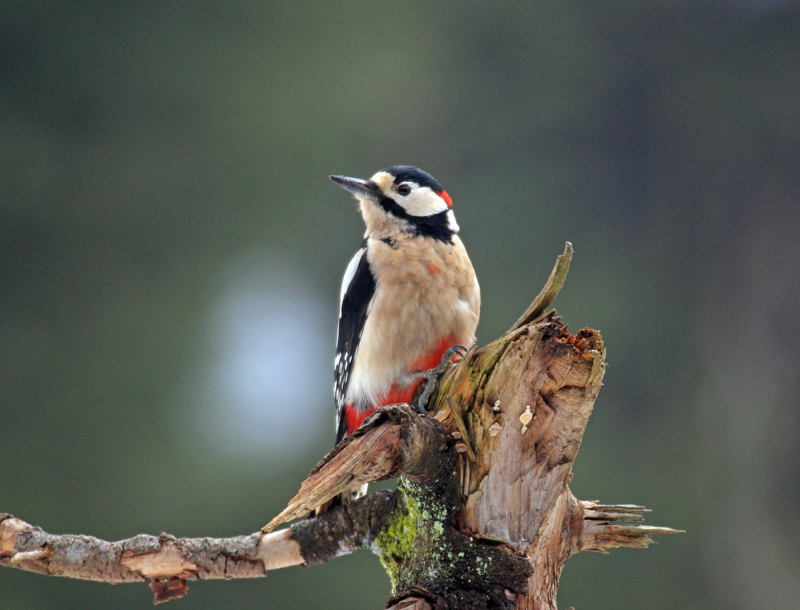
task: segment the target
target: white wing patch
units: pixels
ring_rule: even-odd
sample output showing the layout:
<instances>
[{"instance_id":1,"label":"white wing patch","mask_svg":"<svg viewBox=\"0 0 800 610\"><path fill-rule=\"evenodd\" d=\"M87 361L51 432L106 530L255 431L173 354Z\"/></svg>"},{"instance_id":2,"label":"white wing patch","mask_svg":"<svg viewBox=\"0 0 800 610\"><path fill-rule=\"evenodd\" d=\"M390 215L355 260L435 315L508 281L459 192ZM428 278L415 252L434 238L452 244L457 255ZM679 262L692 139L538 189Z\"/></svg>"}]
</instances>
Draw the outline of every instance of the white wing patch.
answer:
<instances>
[{"instance_id":1,"label":"white wing patch","mask_svg":"<svg viewBox=\"0 0 800 610\"><path fill-rule=\"evenodd\" d=\"M358 250L349 263L346 269L343 279L340 292L340 297L339 318L341 316L342 303L362 257L366 252L366 246Z\"/></svg>"}]
</instances>

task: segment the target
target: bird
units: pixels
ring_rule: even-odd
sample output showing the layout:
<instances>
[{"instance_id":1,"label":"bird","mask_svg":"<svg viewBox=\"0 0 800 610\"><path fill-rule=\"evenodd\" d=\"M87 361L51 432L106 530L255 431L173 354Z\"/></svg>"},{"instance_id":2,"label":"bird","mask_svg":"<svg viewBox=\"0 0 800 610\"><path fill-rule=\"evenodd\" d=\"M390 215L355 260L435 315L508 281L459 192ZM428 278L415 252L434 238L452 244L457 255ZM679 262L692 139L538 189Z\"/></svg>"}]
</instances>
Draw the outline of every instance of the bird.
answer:
<instances>
[{"instance_id":1,"label":"bird","mask_svg":"<svg viewBox=\"0 0 800 610\"><path fill-rule=\"evenodd\" d=\"M368 416L384 405L409 402L428 371L449 362L453 346L469 346L474 343L480 310L480 289L471 261L459 236L450 196L433 176L414 166L396 165L380 170L367 180L336 175L329 178L354 195L366 226L364 241L347 266L341 287L336 352L334 363L334 395L336 406L336 443L352 434Z\"/></svg>"}]
</instances>

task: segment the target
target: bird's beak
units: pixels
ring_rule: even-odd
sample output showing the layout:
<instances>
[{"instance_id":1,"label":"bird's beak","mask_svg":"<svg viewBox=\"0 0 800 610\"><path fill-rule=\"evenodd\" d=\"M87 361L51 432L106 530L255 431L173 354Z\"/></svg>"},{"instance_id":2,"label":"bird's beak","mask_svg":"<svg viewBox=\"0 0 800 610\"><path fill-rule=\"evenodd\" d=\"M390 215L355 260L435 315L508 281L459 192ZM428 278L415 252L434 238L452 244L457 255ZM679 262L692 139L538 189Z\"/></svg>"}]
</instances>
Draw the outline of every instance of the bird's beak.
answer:
<instances>
[{"instance_id":1,"label":"bird's beak","mask_svg":"<svg viewBox=\"0 0 800 610\"><path fill-rule=\"evenodd\" d=\"M345 189L357 196L364 196L375 197L378 189L377 185L370 181L354 178L337 175L331 175L329 178Z\"/></svg>"}]
</instances>

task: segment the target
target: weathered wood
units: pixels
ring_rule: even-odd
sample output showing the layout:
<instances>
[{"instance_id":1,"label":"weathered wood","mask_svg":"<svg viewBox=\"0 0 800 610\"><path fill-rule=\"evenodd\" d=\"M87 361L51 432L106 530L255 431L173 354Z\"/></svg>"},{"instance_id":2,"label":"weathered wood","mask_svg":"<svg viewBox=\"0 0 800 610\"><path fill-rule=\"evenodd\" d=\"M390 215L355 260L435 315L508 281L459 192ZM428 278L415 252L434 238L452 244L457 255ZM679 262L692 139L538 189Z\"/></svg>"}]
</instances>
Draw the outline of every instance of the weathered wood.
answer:
<instances>
[{"instance_id":1,"label":"weathered wood","mask_svg":"<svg viewBox=\"0 0 800 610\"><path fill-rule=\"evenodd\" d=\"M617 546L646 547L653 534L675 533L674 529L641 525L643 507L578 501L569 490L572 468L605 373L605 350L599 332L584 329L573 336L554 312L545 313L564 281L573 250L568 243L544 289L506 335L481 349L473 349L447 371L430 403L432 417L422 417L406 404L381 408L319 463L286 508L259 533L228 539L177 539L171 536L138 536L114 544L86 536L54 536L9 515L0 514L0 564L44 573L112 582L134 582L151 579L157 602L185 595L188 580L262 576L270 569L319 563L363 547L377 552L393 583L394 596L387 605L396 610L515 608L519 610L555 610L558 581L566 557L583 550L604 552ZM266 533L282 522L303 517L347 488L391 477L400 477L397 491L374 493L278 532Z\"/></svg>"},{"instance_id":2,"label":"weathered wood","mask_svg":"<svg viewBox=\"0 0 800 610\"><path fill-rule=\"evenodd\" d=\"M298 565L313 565L362 548L374 548L376 536L387 528L387 521L395 512L401 495L396 492L382 491L340 507L315 519L300 521L288 529L266 534L260 532L231 538L179 538L166 534L158 536L140 535L121 541L111 542L88 536L51 534L10 515L0 513L0 565L49 575L113 583L144 582L150 579L157 603L185 595L191 580L228 579L264 577L269 570Z\"/></svg>"},{"instance_id":3,"label":"weathered wood","mask_svg":"<svg viewBox=\"0 0 800 610\"><path fill-rule=\"evenodd\" d=\"M0 519L0 564L45 574L112 583L142 582L147 579L244 578L263 576L265 572L263 564L259 557L259 548L262 538L259 534L223 539L215 538L181 539L165 534L158 536L140 535L119 542L110 542L89 536L50 534L10 515L1 514Z\"/></svg>"},{"instance_id":4,"label":"weathered wood","mask_svg":"<svg viewBox=\"0 0 800 610\"><path fill-rule=\"evenodd\" d=\"M566 242L564 253L558 256L554 267L545 285L526 311L515 323L506 334L507 334L525 325L538 320L552 303L565 283L573 252L573 248L571 242Z\"/></svg>"},{"instance_id":5,"label":"weathered wood","mask_svg":"<svg viewBox=\"0 0 800 610\"><path fill-rule=\"evenodd\" d=\"M442 380L441 393L449 398L435 404L445 412L438 417L449 422L449 410L458 412L468 432L465 439L475 452L475 460L461 460L461 491L463 507L458 519L462 530L476 538L492 540L528 557L533 569L526 590L516 602L518 608L555 608L555 595L563 561L575 550L573 539L580 536L583 520L583 508L566 487L571 477L571 469L603 378L605 351L599 334L588 329L572 336L558 317L552 312L538 322L518 328L484 348L470 353Z\"/></svg>"},{"instance_id":6,"label":"weathered wood","mask_svg":"<svg viewBox=\"0 0 800 610\"><path fill-rule=\"evenodd\" d=\"M349 488L397 476L403 457L400 436L401 429L409 423L410 410L384 408L371 415L355 433L347 437L321 460L303 483L297 494L283 511L262 528L262 533L268 533L280 524L305 516Z\"/></svg>"}]
</instances>

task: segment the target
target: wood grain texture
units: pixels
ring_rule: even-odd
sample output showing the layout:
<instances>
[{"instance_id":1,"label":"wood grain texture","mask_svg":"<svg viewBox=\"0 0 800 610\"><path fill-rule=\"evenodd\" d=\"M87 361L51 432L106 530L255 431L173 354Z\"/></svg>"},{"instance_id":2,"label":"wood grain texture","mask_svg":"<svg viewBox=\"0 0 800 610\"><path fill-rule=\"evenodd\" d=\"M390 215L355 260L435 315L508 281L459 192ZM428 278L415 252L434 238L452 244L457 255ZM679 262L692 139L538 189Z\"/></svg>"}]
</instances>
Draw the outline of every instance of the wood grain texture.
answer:
<instances>
[{"instance_id":1,"label":"wood grain texture","mask_svg":"<svg viewBox=\"0 0 800 610\"><path fill-rule=\"evenodd\" d=\"M555 608L555 595L563 561L576 549L573 540L582 534L583 506L573 497L568 488L573 464L603 379L605 351L599 333L586 329L573 336L555 314L551 313L537 322L518 328L486 347L472 352L443 380L441 392L448 397L437 404L442 421L463 419L467 434L465 440L474 449L475 459L461 458L460 472L463 507L459 520L462 530L479 539L490 539L528 557L534 569L526 593L520 596L519 608Z\"/></svg>"},{"instance_id":2,"label":"wood grain texture","mask_svg":"<svg viewBox=\"0 0 800 610\"><path fill-rule=\"evenodd\" d=\"M319 462L284 511L259 533L227 539L139 536L113 543L86 536L52 535L7 514L0 514L0 565L49 574L111 582L140 582L149 578L158 603L186 594L188 579L261 577L269 570L292 565L313 565L363 547L377 552L393 583L394 595L386 605L393 609L481 610L485 609L556 610L556 595L563 562L573 553L589 550L603 552L618 546L647 547L654 534L676 533L672 529L641 524L645 508L627 504L605 505L577 500L568 489L574 463L605 372L605 351L600 333L586 328L573 335L554 312L544 313L564 282L572 251L568 244L542 292L506 335L480 349L473 349L447 370L430 402L431 417L423 417L406 404L382 407ZM303 517L347 488L391 477L400 477L396 492L377 492L296 523L288 530L266 533L282 522Z\"/></svg>"}]
</instances>

